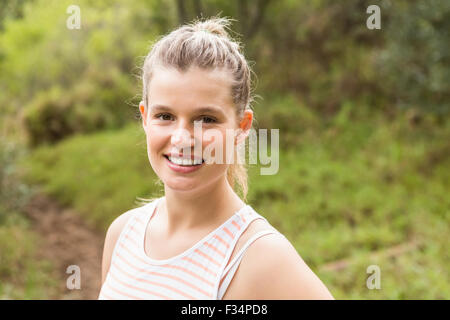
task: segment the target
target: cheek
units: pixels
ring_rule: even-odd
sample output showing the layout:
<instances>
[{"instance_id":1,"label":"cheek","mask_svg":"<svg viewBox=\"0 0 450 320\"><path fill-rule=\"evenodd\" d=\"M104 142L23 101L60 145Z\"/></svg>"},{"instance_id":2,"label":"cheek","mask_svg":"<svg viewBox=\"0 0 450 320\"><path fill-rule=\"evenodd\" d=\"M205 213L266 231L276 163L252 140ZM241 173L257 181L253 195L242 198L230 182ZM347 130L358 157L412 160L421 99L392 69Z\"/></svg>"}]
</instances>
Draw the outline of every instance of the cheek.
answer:
<instances>
[{"instance_id":1,"label":"cheek","mask_svg":"<svg viewBox=\"0 0 450 320\"><path fill-rule=\"evenodd\" d=\"M206 155L214 156L216 160L215 163L219 165L229 163L233 158L234 153L236 152L234 142L234 130L230 129L223 129L219 130L215 129L210 131L205 131L202 139L203 145L203 149Z\"/></svg>"},{"instance_id":2,"label":"cheek","mask_svg":"<svg viewBox=\"0 0 450 320\"><path fill-rule=\"evenodd\" d=\"M164 147L168 140L170 140L170 132L167 130L150 126L149 126L146 133L147 147L149 155L153 155L156 153L163 152L162 148Z\"/></svg>"},{"instance_id":3,"label":"cheek","mask_svg":"<svg viewBox=\"0 0 450 320\"><path fill-rule=\"evenodd\" d=\"M171 130L167 128L160 126L151 126L151 124L148 128L147 132L147 136L149 141L153 141L158 142L158 141L166 139L169 135L170 137Z\"/></svg>"}]
</instances>

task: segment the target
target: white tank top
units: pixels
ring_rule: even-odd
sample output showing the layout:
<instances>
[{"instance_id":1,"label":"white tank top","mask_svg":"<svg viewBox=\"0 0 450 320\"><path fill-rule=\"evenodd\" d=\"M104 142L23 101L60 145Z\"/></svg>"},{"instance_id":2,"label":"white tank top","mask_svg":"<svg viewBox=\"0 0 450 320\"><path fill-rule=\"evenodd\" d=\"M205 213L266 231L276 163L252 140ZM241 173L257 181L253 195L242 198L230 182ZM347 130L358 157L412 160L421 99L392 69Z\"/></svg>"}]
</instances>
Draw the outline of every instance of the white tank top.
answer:
<instances>
[{"instance_id":1,"label":"white tank top","mask_svg":"<svg viewBox=\"0 0 450 320\"><path fill-rule=\"evenodd\" d=\"M158 202L164 198L160 198L141 207L132 209L133 213L124 227L117 241L112 255L110 268L100 291L98 299L187 299L191 300L200 299L222 299L236 271L245 251L252 242L262 236L274 233L283 235L275 230L265 230L257 233L249 239L230 262L230 257L239 238L253 220L258 219L268 220L258 214L249 204L242 208L221 225L193 246L182 253L168 259L156 260L149 257L145 252L144 247L145 233L147 226L155 211Z\"/></svg>"}]
</instances>

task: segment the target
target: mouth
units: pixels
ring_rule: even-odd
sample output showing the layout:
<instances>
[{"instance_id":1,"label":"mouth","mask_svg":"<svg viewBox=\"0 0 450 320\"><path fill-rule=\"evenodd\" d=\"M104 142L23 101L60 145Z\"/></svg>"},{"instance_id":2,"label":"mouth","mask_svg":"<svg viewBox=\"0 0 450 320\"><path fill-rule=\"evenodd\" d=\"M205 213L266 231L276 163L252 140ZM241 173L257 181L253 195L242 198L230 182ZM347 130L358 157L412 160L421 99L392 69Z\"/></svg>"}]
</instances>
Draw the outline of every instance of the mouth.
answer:
<instances>
[{"instance_id":1,"label":"mouth","mask_svg":"<svg viewBox=\"0 0 450 320\"><path fill-rule=\"evenodd\" d=\"M163 156L172 164L177 166L186 167L197 167L202 165L205 161L204 159L200 159L196 158L192 159L177 157L170 155L164 154Z\"/></svg>"}]
</instances>

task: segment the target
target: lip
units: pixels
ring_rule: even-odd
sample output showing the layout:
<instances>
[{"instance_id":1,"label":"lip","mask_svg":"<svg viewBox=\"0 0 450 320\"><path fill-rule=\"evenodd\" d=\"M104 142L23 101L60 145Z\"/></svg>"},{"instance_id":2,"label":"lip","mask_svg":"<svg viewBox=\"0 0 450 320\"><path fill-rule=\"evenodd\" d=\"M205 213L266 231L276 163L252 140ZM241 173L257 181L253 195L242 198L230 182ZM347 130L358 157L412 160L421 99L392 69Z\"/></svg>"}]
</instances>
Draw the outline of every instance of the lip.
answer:
<instances>
[{"instance_id":1,"label":"lip","mask_svg":"<svg viewBox=\"0 0 450 320\"><path fill-rule=\"evenodd\" d=\"M164 154L164 156L171 157L175 157L179 158L184 159L196 160L203 161L203 159L198 157L195 157L195 155L191 155L190 157L183 156L183 154L179 153L181 154L173 153L166 153L168 154Z\"/></svg>"},{"instance_id":2,"label":"lip","mask_svg":"<svg viewBox=\"0 0 450 320\"><path fill-rule=\"evenodd\" d=\"M205 163L204 161L201 165L188 166L184 166L173 163L165 156L164 157L164 158L168 167L174 171L178 173L190 173L199 170Z\"/></svg>"}]
</instances>

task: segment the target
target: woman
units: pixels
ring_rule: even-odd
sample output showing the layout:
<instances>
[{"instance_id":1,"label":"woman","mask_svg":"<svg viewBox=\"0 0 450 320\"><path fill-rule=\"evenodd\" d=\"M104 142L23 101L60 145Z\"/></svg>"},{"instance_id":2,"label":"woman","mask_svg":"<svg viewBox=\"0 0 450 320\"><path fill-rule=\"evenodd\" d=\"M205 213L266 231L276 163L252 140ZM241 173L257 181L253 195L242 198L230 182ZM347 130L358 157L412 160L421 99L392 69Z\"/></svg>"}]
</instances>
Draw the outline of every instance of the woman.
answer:
<instances>
[{"instance_id":1,"label":"woman","mask_svg":"<svg viewBox=\"0 0 450 320\"><path fill-rule=\"evenodd\" d=\"M236 191L240 189L244 200L247 190L246 172L244 166L236 161L238 157L235 148L246 140L252 125L250 68L237 43L230 38L226 30L229 21L222 17L180 27L158 41L145 59L143 70L143 100L139 106L146 135L148 156L151 166L163 183L165 195L139 208L133 209L116 218L109 228L105 240L102 271L103 285L98 299L333 299L323 284L304 262L289 241L237 195ZM234 161L222 161L225 156ZM225 148L231 140L232 148ZM228 135L231 129L235 134Z\"/></svg>"}]
</instances>

